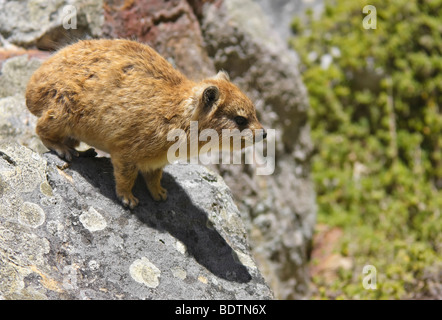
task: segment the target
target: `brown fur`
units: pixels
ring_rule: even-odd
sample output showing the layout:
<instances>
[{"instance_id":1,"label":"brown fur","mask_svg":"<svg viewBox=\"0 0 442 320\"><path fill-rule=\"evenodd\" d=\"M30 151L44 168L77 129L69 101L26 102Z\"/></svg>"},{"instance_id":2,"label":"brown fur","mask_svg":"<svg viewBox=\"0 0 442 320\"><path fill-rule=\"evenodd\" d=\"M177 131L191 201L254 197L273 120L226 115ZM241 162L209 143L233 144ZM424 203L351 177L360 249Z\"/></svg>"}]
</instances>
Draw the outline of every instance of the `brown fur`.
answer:
<instances>
[{"instance_id":1,"label":"brown fur","mask_svg":"<svg viewBox=\"0 0 442 320\"><path fill-rule=\"evenodd\" d=\"M132 187L139 171L143 174L152 197L156 200L166 200L167 193L160 183L163 168L167 163L167 151L174 141L167 141L167 135L170 130L179 128L189 132L190 120L197 120L199 129L212 128L221 134L221 129L232 129L240 127L234 122L234 117L240 115L248 119L246 127L253 130L262 128L256 117L255 109L251 101L234 85L229 81L227 74L221 72L215 77L196 83L186 78L150 47L133 41L123 40L89 40L78 42L61 50L49 59L32 75L26 91L26 104L30 111L39 118L36 130L42 141L46 146L68 160L79 154L75 149L81 141L109 153L113 163L117 194L124 204L132 208L138 204L138 200L132 195ZM217 100L209 104L204 97L208 87L214 87Z\"/></svg>"}]
</instances>

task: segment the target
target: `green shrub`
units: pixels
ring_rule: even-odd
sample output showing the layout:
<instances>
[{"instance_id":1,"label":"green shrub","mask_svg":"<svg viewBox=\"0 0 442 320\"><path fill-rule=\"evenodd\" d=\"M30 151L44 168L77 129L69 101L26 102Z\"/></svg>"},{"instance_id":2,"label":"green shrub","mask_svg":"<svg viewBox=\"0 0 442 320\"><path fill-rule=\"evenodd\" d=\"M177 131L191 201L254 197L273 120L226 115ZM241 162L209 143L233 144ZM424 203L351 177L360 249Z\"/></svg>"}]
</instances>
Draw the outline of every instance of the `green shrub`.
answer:
<instances>
[{"instance_id":1,"label":"green shrub","mask_svg":"<svg viewBox=\"0 0 442 320\"><path fill-rule=\"evenodd\" d=\"M318 222L342 228L344 232L338 252L344 252L354 261L352 270L338 273L338 278L331 283L320 276L313 278L317 288L316 296L322 298L348 298L369 299L433 297L442 294L440 279L442 272L442 115L442 0L421 0L369 1L341 0L327 3L320 18L314 19L311 12L293 22L294 37L291 42L301 58L303 79L308 89L311 107L310 119L313 139L320 153L314 159L312 171L317 192L318 210ZM362 286L362 267L372 263L377 269L378 290L365 290ZM364 29L362 23L365 16L361 9L368 4L375 6L377 13L377 29ZM320 66L326 56L333 58L329 66Z\"/></svg>"}]
</instances>

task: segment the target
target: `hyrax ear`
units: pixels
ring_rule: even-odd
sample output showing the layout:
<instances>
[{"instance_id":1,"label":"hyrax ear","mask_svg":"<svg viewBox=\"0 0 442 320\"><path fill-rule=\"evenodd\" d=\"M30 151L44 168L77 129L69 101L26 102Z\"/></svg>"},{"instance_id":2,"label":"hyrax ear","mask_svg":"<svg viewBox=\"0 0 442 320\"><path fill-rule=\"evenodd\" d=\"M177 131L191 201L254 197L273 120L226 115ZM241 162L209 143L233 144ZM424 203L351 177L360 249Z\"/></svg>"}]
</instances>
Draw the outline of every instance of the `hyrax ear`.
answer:
<instances>
[{"instance_id":1,"label":"hyrax ear","mask_svg":"<svg viewBox=\"0 0 442 320\"><path fill-rule=\"evenodd\" d=\"M219 80L223 80L230 81L230 78L227 72L223 70L220 70L216 76L213 78Z\"/></svg>"},{"instance_id":2,"label":"hyrax ear","mask_svg":"<svg viewBox=\"0 0 442 320\"><path fill-rule=\"evenodd\" d=\"M218 101L219 97L219 91L218 87L214 86L209 86L204 90L202 98L204 109L208 110L212 108L214 104Z\"/></svg>"}]
</instances>

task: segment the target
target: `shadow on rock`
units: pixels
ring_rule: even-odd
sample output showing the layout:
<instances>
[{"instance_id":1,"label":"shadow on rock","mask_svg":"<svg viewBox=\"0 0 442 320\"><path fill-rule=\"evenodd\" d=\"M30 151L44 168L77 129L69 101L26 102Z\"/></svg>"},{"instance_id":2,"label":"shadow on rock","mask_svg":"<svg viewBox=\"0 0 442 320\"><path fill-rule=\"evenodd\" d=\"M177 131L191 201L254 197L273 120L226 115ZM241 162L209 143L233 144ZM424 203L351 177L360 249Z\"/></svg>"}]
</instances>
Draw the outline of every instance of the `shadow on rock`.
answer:
<instances>
[{"instance_id":1,"label":"shadow on rock","mask_svg":"<svg viewBox=\"0 0 442 320\"><path fill-rule=\"evenodd\" d=\"M248 283L252 278L245 266L240 263L236 254L214 227L208 219L206 212L193 202L187 193L171 174L163 172L162 184L168 191L168 199L164 202L156 202L151 198L143 179L140 174L133 189L134 194L140 201L139 205L132 211L144 224L161 232L167 232L187 246L188 253L199 263L219 278L240 283ZM73 161L69 168L75 171L87 180L90 184L99 189L100 193L111 200L123 209L122 204L116 199L112 164L108 158L80 158Z\"/></svg>"}]
</instances>

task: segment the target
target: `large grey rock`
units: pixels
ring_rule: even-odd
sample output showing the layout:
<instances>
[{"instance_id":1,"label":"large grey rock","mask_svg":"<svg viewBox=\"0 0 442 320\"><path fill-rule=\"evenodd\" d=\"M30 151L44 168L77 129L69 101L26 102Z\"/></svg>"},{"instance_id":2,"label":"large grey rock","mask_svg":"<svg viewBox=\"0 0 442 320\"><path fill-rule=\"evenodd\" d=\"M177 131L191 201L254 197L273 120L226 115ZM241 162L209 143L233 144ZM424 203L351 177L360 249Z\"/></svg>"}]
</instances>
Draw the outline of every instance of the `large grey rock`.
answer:
<instances>
[{"instance_id":1,"label":"large grey rock","mask_svg":"<svg viewBox=\"0 0 442 320\"><path fill-rule=\"evenodd\" d=\"M17 95L8 97L0 98L0 137L6 137L13 138L21 144L27 146L33 150L40 152L44 152L48 151L36 134L35 132L36 118L31 114L27 110L23 96Z\"/></svg>"},{"instance_id":2,"label":"large grey rock","mask_svg":"<svg viewBox=\"0 0 442 320\"><path fill-rule=\"evenodd\" d=\"M97 37L101 35L103 20L103 0L0 0L0 33L8 42L25 47L34 46L47 49L53 49L79 38L91 37Z\"/></svg>"},{"instance_id":3,"label":"large grey rock","mask_svg":"<svg viewBox=\"0 0 442 320\"><path fill-rule=\"evenodd\" d=\"M211 167L221 174L232 191L246 226L254 255L260 269L278 298L303 298L308 294L308 259L315 217L315 200L309 165L312 147L307 119L308 104L305 90L298 71L296 56L270 27L269 18L258 5L250 0L219 0L215 1L187 0L197 14L198 20L189 12L184 0L173 2L183 4L169 11L172 2L161 0L131 1L127 7L123 1L107 1L106 10L127 10L117 13L125 16L126 11L139 14L138 4L146 7L152 3L165 8L158 13L155 26L161 33L149 28L141 30L147 40L153 37L152 43L156 49L190 77L211 76L210 70L224 69L228 71L234 83L238 84L256 103L260 119L267 128L276 129L276 156L269 161L275 161L275 172L269 176L256 176L254 165L223 165ZM22 93L27 81L27 70L34 68L34 62L23 58L5 62L11 72L0 74L0 90L7 91L0 103L0 135L4 134L41 153L45 150L34 133L35 120L26 110ZM83 2L97 5L78 7L80 13L78 20L87 28L97 27L95 32L85 31L92 36L99 36L98 26L103 22L102 10L94 0ZM13 22L22 18L17 9L15 21L10 10L8 18L8 28L20 28L21 22ZM42 28L44 35L39 37L62 43L48 29ZM186 41L194 41L190 58L186 58L190 44ZM0 32L6 38L13 42L12 33ZM74 3L69 0L56 0L61 4ZM24 45L43 43L33 40ZM20 5L28 6L23 0ZM132 23L138 20L128 19ZM58 13L51 16L58 18ZM124 37L135 37L128 34Z\"/></svg>"},{"instance_id":4,"label":"large grey rock","mask_svg":"<svg viewBox=\"0 0 442 320\"><path fill-rule=\"evenodd\" d=\"M120 0L114 1L105 0L103 36L113 38L131 38L150 45L188 77L197 81L217 74L208 56L203 44L199 22L188 0L133 0L129 2Z\"/></svg>"},{"instance_id":5,"label":"large grey rock","mask_svg":"<svg viewBox=\"0 0 442 320\"><path fill-rule=\"evenodd\" d=\"M324 4L324 0L252 0L261 6L266 15L269 19L272 26L278 33L283 40L287 41L291 34L291 24L295 16L303 16L306 10L311 9L316 14L322 11Z\"/></svg>"},{"instance_id":6,"label":"large grey rock","mask_svg":"<svg viewBox=\"0 0 442 320\"><path fill-rule=\"evenodd\" d=\"M140 199L140 205L133 212L123 209L115 197L111 162L106 158L79 158L69 165L52 154L40 155L14 142L2 141L0 148L0 299L251 299L270 299L272 294L259 272L250 254L243 225L229 189L218 175L198 165L174 165L167 168L162 182L169 191L168 202L156 203L151 199L141 178L137 182L133 193Z\"/></svg>"},{"instance_id":7,"label":"large grey rock","mask_svg":"<svg viewBox=\"0 0 442 320\"><path fill-rule=\"evenodd\" d=\"M34 71L40 66L41 62L39 59L29 59L28 55L24 54L19 56L11 58L7 60L1 65L0 80L0 98L14 95L18 94L24 97L24 95L28 81Z\"/></svg>"},{"instance_id":8,"label":"large grey rock","mask_svg":"<svg viewBox=\"0 0 442 320\"><path fill-rule=\"evenodd\" d=\"M3 63L0 74L0 138L8 138L13 139L21 144L26 146L35 151L42 153L48 151L41 141L35 133L36 117L31 114L26 106L24 94L29 79L33 72L40 66L41 62L39 59L29 59L28 55L24 54L7 60Z\"/></svg>"},{"instance_id":9,"label":"large grey rock","mask_svg":"<svg viewBox=\"0 0 442 320\"><path fill-rule=\"evenodd\" d=\"M226 182L232 189L244 219L249 222L247 226L254 255L263 274L277 297L283 299L302 298L308 296L308 260L315 220L315 196L313 184L310 178L310 158L313 150L307 118L308 104L307 94L297 67L297 60L293 51L288 50L286 43L271 28L265 15L259 5L250 0L224 0L221 6L207 5L203 9L202 30L207 49L215 64L216 69L223 69L228 71L233 81L241 87L252 99L256 104L259 119L265 127L276 130L276 152L274 157L275 169L273 174L266 176L255 175L255 167L251 165L222 165L218 168Z\"/></svg>"},{"instance_id":10,"label":"large grey rock","mask_svg":"<svg viewBox=\"0 0 442 320\"><path fill-rule=\"evenodd\" d=\"M55 156L47 154L42 157L26 148L4 142L0 148L0 225L4 234L25 234L21 241L18 236L0 243L0 294L5 298L90 298L94 299L139 298L169 299L194 298L250 299L271 297L271 293L257 270L248 250L245 231L230 192L220 177L198 166L171 166L164 178L170 180L172 187L169 191L180 190L181 196L171 196L166 206L152 202L143 183L138 182L140 200L145 199L145 209L136 209L134 215L125 210L115 201L112 167L108 159L82 159L72 165L73 171L57 169L65 164ZM25 55L7 60L3 65L0 81L5 84L0 101L0 137L16 141L41 153L46 150L35 134L35 117L29 113L25 105L24 90L29 76L41 62ZM63 248L64 261L55 265L51 264L61 253L56 250L52 253L48 247ZM118 277L125 278L118 290L109 290L107 286L114 288ZM92 278L110 276L96 283ZM148 288L157 284L156 277L159 273L158 289ZM183 188L195 190L187 196ZM181 186L174 174L183 178ZM25 244L30 238L33 244L28 248ZM88 244L84 239L97 240ZM160 259L168 262L164 266ZM254 286L258 294L252 293ZM229 197L229 204L223 203ZM146 272L148 281L143 278ZM161 289L162 281L166 285Z\"/></svg>"}]
</instances>

